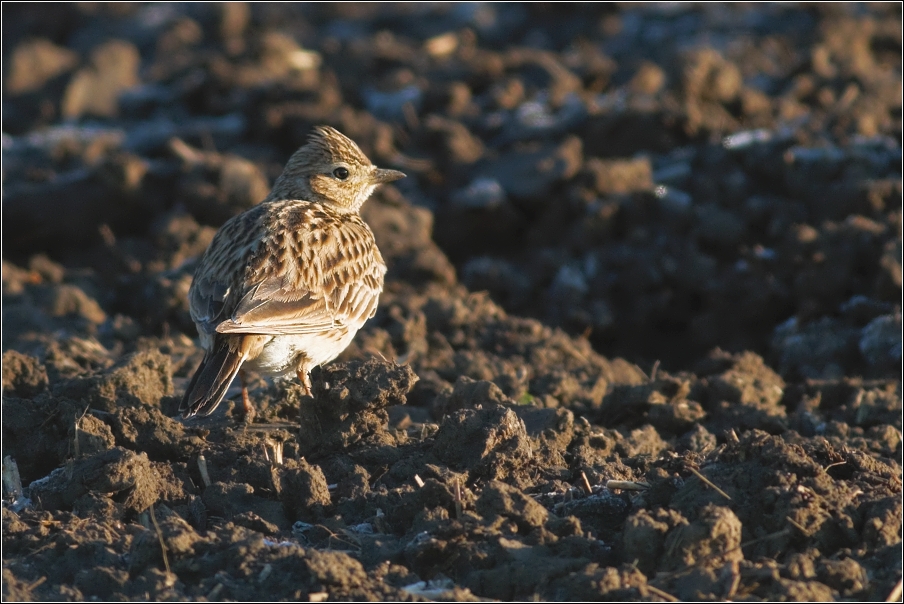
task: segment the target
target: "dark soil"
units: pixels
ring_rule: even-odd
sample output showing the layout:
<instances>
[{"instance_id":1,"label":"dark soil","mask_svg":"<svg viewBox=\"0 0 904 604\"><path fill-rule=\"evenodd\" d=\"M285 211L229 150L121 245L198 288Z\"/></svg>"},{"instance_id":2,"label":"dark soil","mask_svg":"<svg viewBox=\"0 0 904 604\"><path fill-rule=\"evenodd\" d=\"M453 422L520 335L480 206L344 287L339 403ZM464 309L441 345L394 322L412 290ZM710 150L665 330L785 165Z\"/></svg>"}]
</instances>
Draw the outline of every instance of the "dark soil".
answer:
<instances>
[{"instance_id":1,"label":"dark soil","mask_svg":"<svg viewBox=\"0 0 904 604\"><path fill-rule=\"evenodd\" d=\"M3 9L3 596L5 600L666 600L900 600L902 569L902 34L900 4L611 5L5 4ZM379 166L404 170L409 178L379 190L363 209L390 267L379 310L337 362L313 371L313 398L293 382L254 382L255 424L240 422L236 390L211 418L183 422L176 411L183 389L202 356L185 302L196 261L224 220L262 200L291 152L322 122L353 137Z\"/></svg>"}]
</instances>

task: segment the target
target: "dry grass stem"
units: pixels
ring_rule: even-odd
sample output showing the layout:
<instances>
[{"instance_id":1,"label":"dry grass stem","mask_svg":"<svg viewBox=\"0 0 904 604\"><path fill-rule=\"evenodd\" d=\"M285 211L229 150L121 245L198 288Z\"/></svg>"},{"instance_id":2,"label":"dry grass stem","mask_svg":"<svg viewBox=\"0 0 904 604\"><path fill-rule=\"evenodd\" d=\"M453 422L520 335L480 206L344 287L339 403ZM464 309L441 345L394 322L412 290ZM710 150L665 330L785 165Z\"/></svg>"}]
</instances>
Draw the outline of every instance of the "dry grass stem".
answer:
<instances>
[{"instance_id":1,"label":"dry grass stem","mask_svg":"<svg viewBox=\"0 0 904 604\"><path fill-rule=\"evenodd\" d=\"M713 483L694 468L688 468L690 471L692 473L705 484L710 487L726 499L731 501L732 499L728 494Z\"/></svg>"}]
</instances>

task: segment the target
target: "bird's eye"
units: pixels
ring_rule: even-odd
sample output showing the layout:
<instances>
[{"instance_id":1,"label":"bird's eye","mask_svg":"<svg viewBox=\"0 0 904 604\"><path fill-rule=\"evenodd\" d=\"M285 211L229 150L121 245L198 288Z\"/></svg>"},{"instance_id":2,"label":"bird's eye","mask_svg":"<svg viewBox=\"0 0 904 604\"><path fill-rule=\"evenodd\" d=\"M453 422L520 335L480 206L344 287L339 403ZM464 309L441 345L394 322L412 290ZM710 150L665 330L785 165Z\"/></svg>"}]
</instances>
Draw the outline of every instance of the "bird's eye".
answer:
<instances>
[{"instance_id":1,"label":"bird's eye","mask_svg":"<svg viewBox=\"0 0 904 604\"><path fill-rule=\"evenodd\" d=\"M349 170L343 167L338 167L333 170L333 174L337 179L342 180L346 180L349 175Z\"/></svg>"}]
</instances>

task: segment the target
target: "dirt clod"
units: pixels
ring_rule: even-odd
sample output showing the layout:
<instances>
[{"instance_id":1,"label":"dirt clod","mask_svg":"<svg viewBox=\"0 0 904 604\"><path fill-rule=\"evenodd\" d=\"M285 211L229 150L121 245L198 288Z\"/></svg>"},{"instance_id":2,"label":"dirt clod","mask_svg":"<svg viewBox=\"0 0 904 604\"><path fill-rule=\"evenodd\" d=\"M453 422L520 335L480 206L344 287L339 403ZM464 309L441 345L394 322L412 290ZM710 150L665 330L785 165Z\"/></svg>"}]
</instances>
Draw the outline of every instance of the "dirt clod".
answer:
<instances>
[{"instance_id":1,"label":"dirt clod","mask_svg":"<svg viewBox=\"0 0 904 604\"><path fill-rule=\"evenodd\" d=\"M29 488L29 496L48 510L68 510L89 498L97 497L96 493L103 493L99 501L111 500L116 504L111 508L119 510L120 514L128 512L134 514L145 510L158 499L160 493L159 476L152 467L146 455L135 453L121 447L115 447L83 459L74 461L69 465L56 470L45 479L31 484Z\"/></svg>"},{"instance_id":2,"label":"dirt clod","mask_svg":"<svg viewBox=\"0 0 904 604\"><path fill-rule=\"evenodd\" d=\"M169 356L155 351L133 353L113 367L90 377L73 380L61 385L54 393L81 401L95 409L112 413L123 406L139 406L143 405L158 406L162 397L173 393L173 386Z\"/></svg>"},{"instance_id":3,"label":"dirt clod","mask_svg":"<svg viewBox=\"0 0 904 604\"><path fill-rule=\"evenodd\" d=\"M282 469L279 474L279 488L281 500L290 519L315 520L323 516L325 508L330 506L331 501L325 478L320 468L316 466L312 466L301 460L296 467L287 467Z\"/></svg>"},{"instance_id":4,"label":"dirt clod","mask_svg":"<svg viewBox=\"0 0 904 604\"><path fill-rule=\"evenodd\" d=\"M36 358L22 354L14 350L9 350L3 353L2 384L4 395L12 395L24 398L33 398L48 388L49 383L46 370Z\"/></svg>"},{"instance_id":5,"label":"dirt clod","mask_svg":"<svg viewBox=\"0 0 904 604\"><path fill-rule=\"evenodd\" d=\"M494 480L504 477L513 479L520 475L534 455L524 424L512 410L499 405L489 405L483 408L458 411L446 417L436 435L432 453L453 468L468 469L471 479L482 478Z\"/></svg>"},{"instance_id":6,"label":"dirt clod","mask_svg":"<svg viewBox=\"0 0 904 604\"><path fill-rule=\"evenodd\" d=\"M301 398L300 430L298 439L302 456L314 451L332 451L344 449L386 429L389 419L386 407L405 403L407 394L418 379L410 367L376 360L370 359L364 362L355 361L319 369L312 372L312 388L313 400Z\"/></svg>"}]
</instances>

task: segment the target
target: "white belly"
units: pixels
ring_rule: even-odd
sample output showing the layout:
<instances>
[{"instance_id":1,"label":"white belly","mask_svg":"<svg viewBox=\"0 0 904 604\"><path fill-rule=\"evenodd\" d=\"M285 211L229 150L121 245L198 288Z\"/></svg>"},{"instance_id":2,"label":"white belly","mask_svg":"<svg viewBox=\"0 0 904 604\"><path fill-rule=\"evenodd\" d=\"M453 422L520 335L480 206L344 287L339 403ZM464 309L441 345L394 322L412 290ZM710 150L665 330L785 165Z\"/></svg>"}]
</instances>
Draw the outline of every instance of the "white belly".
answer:
<instances>
[{"instance_id":1,"label":"white belly","mask_svg":"<svg viewBox=\"0 0 904 604\"><path fill-rule=\"evenodd\" d=\"M298 368L308 372L312 368L330 361L337 357L351 342L357 330L334 330L324 333L274 336L266 343L258 356L245 362L248 368L261 374L279 377L294 377Z\"/></svg>"}]
</instances>

